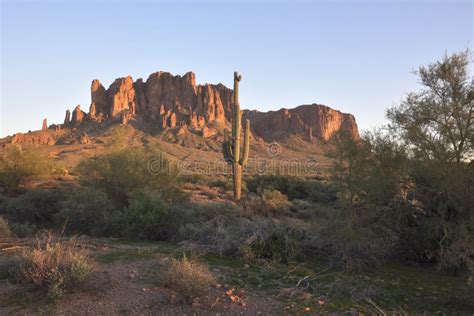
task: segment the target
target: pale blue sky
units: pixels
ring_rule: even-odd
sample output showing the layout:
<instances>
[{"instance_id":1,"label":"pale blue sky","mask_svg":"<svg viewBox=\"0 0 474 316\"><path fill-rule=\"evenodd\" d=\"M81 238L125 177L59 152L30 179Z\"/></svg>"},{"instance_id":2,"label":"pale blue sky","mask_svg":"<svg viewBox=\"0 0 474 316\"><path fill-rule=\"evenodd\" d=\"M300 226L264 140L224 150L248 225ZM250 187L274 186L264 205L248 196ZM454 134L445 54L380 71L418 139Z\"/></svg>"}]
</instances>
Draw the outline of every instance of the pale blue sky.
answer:
<instances>
[{"instance_id":1,"label":"pale blue sky","mask_svg":"<svg viewBox=\"0 0 474 316\"><path fill-rule=\"evenodd\" d=\"M388 2L348 1L314 2L306 1L264 1L250 2L187 1L178 3L153 1L1 1L1 104L0 137L16 132L39 129L43 118L47 117L50 124L62 122L65 110L80 103L87 111L90 103L90 81L96 77L107 87L116 78L130 74L135 79L160 70L181 74L191 70L195 72L198 83L223 83L231 88L234 69L244 74L241 86L241 103L244 108L270 110L310 103L321 103L354 115L362 129L382 124L386 108L399 102L407 92L417 88L417 78L410 72L419 65L438 60L444 53L460 51L473 46L473 1L392 1Z\"/></svg>"}]
</instances>

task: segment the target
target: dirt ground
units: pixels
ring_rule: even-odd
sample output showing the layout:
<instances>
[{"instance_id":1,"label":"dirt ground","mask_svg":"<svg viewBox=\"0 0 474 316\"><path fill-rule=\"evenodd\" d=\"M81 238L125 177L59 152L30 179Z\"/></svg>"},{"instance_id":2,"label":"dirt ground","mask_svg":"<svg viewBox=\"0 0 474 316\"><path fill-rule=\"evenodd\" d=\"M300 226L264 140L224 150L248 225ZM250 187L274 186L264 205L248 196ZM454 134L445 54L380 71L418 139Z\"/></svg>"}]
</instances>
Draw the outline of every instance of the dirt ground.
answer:
<instances>
[{"instance_id":1,"label":"dirt ground","mask_svg":"<svg viewBox=\"0 0 474 316\"><path fill-rule=\"evenodd\" d=\"M272 297L264 296L242 290L234 293L238 300L233 302L228 292L231 288L227 285L219 284L191 302L186 301L180 294L160 285L160 275L164 271L168 257L154 253L141 258L132 251L128 253L120 247L114 246L113 249L94 250L94 255L100 259L95 265L94 272L86 281L77 288L71 289L56 303L49 302L33 291L29 292L21 285L15 284L10 278L3 276L0 282L0 315L24 315L37 314L60 315L274 315L283 310L281 304ZM0 255L0 267L7 268L13 266L16 260L15 255L11 253Z\"/></svg>"},{"instance_id":2,"label":"dirt ground","mask_svg":"<svg viewBox=\"0 0 474 316\"><path fill-rule=\"evenodd\" d=\"M122 240L85 238L79 242L79 246L88 250L95 263L94 271L84 283L66 291L58 301L52 302L36 289L15 283L11 271L18 263L18 252L32 240L0 241L0 315L216 315L299 315L340 314L349 315L372 314L443 314L472 315L474 305L461 305L458 293L462 293L464 279L423 268L392 264L377 271L359 275L348 275L332 269L316 258L285 266L250 265L237 258L202 252L197 259L206 264L217 280L217 285L205 291L196 299L188 302L178 293L166 287L163 279L169 260L190 252L191 245L153 242L135 242Z\"/></svg>"}]
</instances>

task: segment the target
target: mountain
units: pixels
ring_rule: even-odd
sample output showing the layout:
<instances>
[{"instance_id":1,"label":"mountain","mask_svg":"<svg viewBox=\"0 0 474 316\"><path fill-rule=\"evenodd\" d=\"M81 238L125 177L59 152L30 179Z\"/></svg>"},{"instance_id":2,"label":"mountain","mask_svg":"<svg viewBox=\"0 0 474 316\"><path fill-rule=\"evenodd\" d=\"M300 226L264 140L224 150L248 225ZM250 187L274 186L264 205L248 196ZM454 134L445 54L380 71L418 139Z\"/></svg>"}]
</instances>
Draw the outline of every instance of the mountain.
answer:
<instances>
[{"instance_id":1,"label":"mountain","mask_svg":"<svg viewBox=\"0 0 474 316\"><path fill-rule=\"evenodd\" d=\"M84 112L78 104L73 111L67 110L63 124L54 124L46 128L46 118L41 132L20 133L8 138L10 143L31 143L52 145L65 140L60 137L62 129L80 130L74 138L81 138L82 133L90 132L91 129L99 129L115 123L127 124L132 123L135 127L169 141L193 146L198 138L209 138L218 139L222 133L222 129L229 126L232 106L233 91L222 84L209 84L197 85L194 72L189 72L182 76L159 71L150 75L146 81L141 78L135 81L129 76L116 79L107 89L96 78L91 85L91 102L88 113ZM355 138L360 137L354 115L343 113L320 104L311 104L283 110L264 112L243 110L243 118L251 121L252 136L266 142L283 141L295 138L311 143L321 140L327 141L335 134L342 130L349 132ZM192 140L184 141L186 137Z\"/></svg>"}]
</instances>

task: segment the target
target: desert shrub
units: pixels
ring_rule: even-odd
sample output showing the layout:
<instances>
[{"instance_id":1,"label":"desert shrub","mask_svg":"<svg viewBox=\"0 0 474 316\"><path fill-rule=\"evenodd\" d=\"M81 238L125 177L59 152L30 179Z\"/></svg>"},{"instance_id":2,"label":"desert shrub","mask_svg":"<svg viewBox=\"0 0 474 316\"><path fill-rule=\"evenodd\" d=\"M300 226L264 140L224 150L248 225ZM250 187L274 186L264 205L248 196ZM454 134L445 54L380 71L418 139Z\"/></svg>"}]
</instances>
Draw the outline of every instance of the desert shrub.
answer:
<instances>
[{"instance_id":1,"label":"desert shrub","mask_svg":"<svg viewBox=\"0 0 474 316\"><path fill-rule=\"evenodd\" d=\"M251 218L241 216L241 210L233 204L227 203L210 203L206 206L200 205L193 205L187 208L183 216L187 220L179 227L179 238L182 240L187 240L191 241L214 248L219 254L232 255L238 253L239 249L249 237L259 230L262 222L266 223L269 219Z\"/></svg>"},{"instance_id":2,"label":"desert shrub","mask_svg":"<svg viewBox=\"0 0 474 316\"><path fill-rule=\"evenodd\" d=\"M117 126L113 126L110 130L110 141L107 142L107 150L110 152L116 152L122 150L128 146L129 146L130 137L131 129L128 125L115 125Z\"/></svg>"},{"instance_id":3,"label":"desert shrub","mask_svg":"<svg viewBox=\"0 0 474 316\"><path fill-rule=\"evenodd\" d=\"M246 179L247 186L249 192L253 192L258 194L264 190L276 190L287 196L289 200L300 199L314 202L329 203L335 202L337 198L337 191L335 187L329 184L313 179L305 179L292 176L270 175L266 175L264 176L258 176Z\"/></svg>"},{"instance_id":4,"label":"desert shrub","mask_svg":"<svg viewBox=\"0 0 474 316\"><path fill-rule=\"evenodd\" d=\"M286 263L302 258L303 252L302 235L298 232L280 224L271 224L261 230L256 232L249 238L245 242L241 247L240 251L244 259L249 262L267 262Z\"/></svg>"},{"instance_id":5,"label":"desert shrub","mask_svg":"<svg viewBox=\"0 0 474 316\"><path fill-rule=\"evenodd\" d=\"M296 212L296 216L299 218L307 220L307 219L311 219L316 213L314 210L319 206L304 200L302 200L296 199L292 201L292 209Z\"/></svg>"},{"instance_id":6,"label":"desert shrub","mask_svg":"<svg viewBox=\"0 0 474 316\"><path fill-rule=\"evenodd\" d=\"M120 219L120 224L122 228L122 233L128 237L149 240L168 240L176 235L181 221L186 219L181 213L181 208L186 206L182 206L178 204L171 205L164 199L160 193L145 191L136 191L132 196L130 200L130 205L121 212Z\"/></svg>"},{"instance_id":7,"label":"desert shrub","mask_svg":"<svg viewBox=\"0 0 474 316\"><path fill-rule=\"evenodd\" d=\"M195 298L203 295L205 290L216 284L214 277L206 265L194 259L188 259L186 255L181 259L170 258L168 270L165 277L165 285L181 294L186 299L190 302Z\"/></svg>"},{"instance_id":8,"label":"desert shrub","mask_svg":"<svg viewBox=\"0 0 474 316\"><path fill-rule=\"evenodd\" d=\"M6 213L11 223L26 223L33 224L40 227L49 227L53 222L54 216L60 211L60 202L63 198L63 193L56 190L31 190L18 197L10 199L6 209Z\"/></svg>"},{"instance_id":9,"label":"desert shrub","mask_svg":"<svg viewBox=\"0 0 474 316\"><path fill-rule=\"evenodd\" d=\"M432 162L418 162L411 163L410 171L412 183L409 193L407 205L399 211L394 212L401 223L399 230L400 240L397 254L404 259L418 262L438 264L445 269L459 271L467 269L466 260L461 260L466 254L465 246L472 242L472 236L474 228L472 212L474 208L474 171L462 165L444 165Z\"/></svg>"},{"instance_id":10,"label":"desert shrub","mask_svg":"<svg viewBox=\"0 0 474 316\"><path fill-rule=\"evenodd\" d=\"M81 188L73 191L66 195L60 206L60 211L56 214L54 219L58 226L64 226L67 232L71 234L86 234L92 236L115 236L120 233L120 229L117 218L119 211L107 197L103 191L89 188Z\"/></svg>"},{"instance_id":11,"label":"desert shrub","mask_svg":"<svg viewBox=\"0 0 474 316\"><path fill-rule=\"evenodd\" d=\"M73 240L66 241L50 233L37 237L35 245L31 248L24 250L21 254L21 261L16 275L18 280L23 283L33 285L44 291L50 299L57 299L70 287L85 280L92 270L92 262L85 252L85 251L78 248Z\"/></svg>"},{"instance_id":12,"label":"desert shrub","mask_svg":"<svg viewBox=\"0 0 474 316\"><path fill-rule=\"evenodd\" d=\"M265 189L262 194L262 198L265 209L266 209L274 214L287 212L290 206L290 202L288 200L287 196L281 193L280 191L276 190L271 190Z\"/></svg>"},{"instance_id":13,"label":"desert shrub","mask_svg":"<svg viewBox=\"0 0 474 316\"><path fill-rule=\"evenodd\" d=\"M256 215L273 216L286 214L290 208L291 204L286 196L277 190L271 189L264 189L257 194L251 193L246 195L246 197L240 201L240 204L243 208L245 212L248 216Z\"/></svg>"},{"instance_id":14,"label":"desert shrub","mask_svg":"<svg viewBox=\"0 0 474 316\"><path fill-rule=\"evenodd\" d=\"M181 176L181 178L182 182L186 183L195 184L207 184L209 181L209 179L203 175L199 174L189 174Z\"/></svg>"},{"instance_id":15,"label":"desert shrub","mask_svg":"<svg viewBox=\"0 0 474 316\"><path fill-rule=\"evenodd\" d=\"M446 249L442 249L440 253L439 260L439 268L446 270L457 271L457 272L461 269L465 270L469 273L473 272L470 270L474 268L474 238L470 235L452 242Z\"/></svg>"},{"instance_id":16,"label":"desert shrub","mask_svg":"<svg viewBox=\"0 0 474 316\"><path fill-rule=\"evenodd\" d=\"M376 211L371 211L364 209L332 209L326 218L322 218L316 222L316 228L314 233L313 246L320 251L327 254L332 264L341 268L347 272L352 273L360 272L377 266L384 262L385 259L392 254L398 238L391 228L389 223L385 223L383 213Z\"/></svg>"},{"instance_id":17,"label":"desert shrub","mask_svg":"<svg viewBox=\"0 0 474 316\"><path fill-rule=\"evenodd\" d=\"M0 194L0 216L3 213L5 213L5 210L8 205L10 199L11 198L1 193Z\"/></svg>"},{"instance_id":18,"label":"desert shrub","mask_svg":"<svg viewBox=\"0 0 474 316\"><path fill-rule=\"evenodd\" d=\"M1 216L0 218L0 239L2 238L6 238L10 237L11 234L10 229L6 220L4 220Z\"/></svg>"},{"instance_id":19,"label":"desert shrub","mask_svg":"<svg viewBox=\"0 0 474 316\"><path fill-rule=\"evenodd\" d=\"M388 162L388 168L380 168L380 174L387 179L394 179L393 183L403 183L404 199L407 205L397 215L401 222L399 234L399 254L405 258L422 262L438 263L442 267L452 270L467 270L469 252L465 250L471 247L473 230L474 188L474 168L467 162L472 158L474 134L473 122L471 114L473 97L471 77L469 73L469 67L472 62L472 53L468 50L463 52L446 55L439 61L420 67L416 73L419 77L421 86L419 91L409 93L401 103L387 111L387 117L390 123L388 127L390 132L365 140L370 146L375 166ZM393 143L406 145L400 148L407 153L408 161L405 172L397 171L396 159L400 146ZM395 135L397 141L388 143L389 135ZM387 200L388 196L381 195L382 199ZM380 188L384 185L373 185Z\"/></svg>"},{"instance_id":20,"label":"desert shrub","mask_svg":"<svg viewBox=\"0 0 474 316\"><path fill-rule=\"evenodd\" d=\"M181 177L182 182L187 183L198 185L205 185L211 187L215 187L223 189L227 191L232 190L232 181L230 177L224 176L208 176L200 174L191 174L189 175L185 175Z\"/></svg>"},{"instance_id":21,"label":"desert shrub","mask_svg":"<svg viewBox=\"0 0 474 316\"><path fill-rule=\"evenodd\" d=\"M77 166L76 171L82 184L102 189L107 195L110 200L118 207L129 206L130 195L137 189L143 190L144 189L160 192L163 199L170 201L179 201L184 197L178 187L178 173L176 167L160 152L137 147L135 148L126 149L100 156L96 156L82 161Z\"/></svg>"},{"instance_id":22,"label":"desert shrub","mask_svg":"<svg viewBox=\"0 0 474 316\"><path fill-rule=\"evenodd\" d=\"M45 178L59 172L64 169L60 164L49 157L47 153L35 147L24 149L18 145L11 145L6 147L1 157L0 155L0 188L2 188L7 195L14 195L20 192L21 186L29 181L39 179Z\"/></svg>"},{"instance_id":23,"label":"desert shrub","mask_svg":"<svg viewBox=\"0 0 474 316\"><path fill-rule=\"evenodd\" d=\"M16 223L10 223L10 229L13 234L14 235L19 238L32 237L38 232L39 228L34 224L28 223L29 222L23 223L18 223L14 222Z\"/></svg>"},{"instance_id":24,"label":"desert shrub","mask_svg":"<svg viewBox=\"0 0 474 316\"><path fill-rule=\"evenodd\" d=\"M209 182L209 186L213 187L217 187L222 189L226 191L231 191L233 188L233 184L231 178L225 177L220 177L218 178L214 178ZM245 188L245 185L242 187Z\"/></svg>"}]
</instances>

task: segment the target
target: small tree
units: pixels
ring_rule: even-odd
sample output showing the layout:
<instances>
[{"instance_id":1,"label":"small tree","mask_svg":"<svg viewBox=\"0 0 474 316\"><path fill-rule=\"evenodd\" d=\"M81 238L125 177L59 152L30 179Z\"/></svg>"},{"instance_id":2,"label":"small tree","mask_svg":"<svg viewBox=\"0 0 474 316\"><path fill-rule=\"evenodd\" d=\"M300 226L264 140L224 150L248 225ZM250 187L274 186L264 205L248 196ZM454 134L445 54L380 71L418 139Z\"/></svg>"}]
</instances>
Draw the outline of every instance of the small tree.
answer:
<instances>
[{"instance_id":1,"label":"small tree","mask_svg":"<svg viewBox=\"0 0 474 316\"><path fill-rule=\"evenodd\" d=\"M4 151L2 156L0 156L0 186L7 194L12 195L18 193L22 185L26 184L28 181L35 180L47 177L64 168L60 166L49 157L46 152L34 147L24 149L18 145L9 145Z\"/></svg>"},{"instance_id":2,"label":"small tree","mask_svg":"<svg viewBox=\"0 0 474 316\"><path fill-rule=\"evenodd\" d=\"M332 175L334 181L338 184L340 188L346 195L351 204L362 192L361 182L362 184L367 176L368 162L367 164L368 154L368 149L365 143L356 141L349 133L341 132L334 138L334 149L329 155L333 160Z\"/></svg>"},{"instance_id":3,"label":"small tree","mask_svg":"<svg viewBox=\"0 0 474 316\"><path fill-rule=\"evenodd\" d=\"M438 260L442 265L458 266L455 268L466 268L471 256L462 257L463 253L468 254L472 244L474 197L474 172L467 162L474 157L474 82L470 80L469 67L471 60L471 52L467 50L463 52L444 56L442 60L419 68L415 73L419 76L422 90L410 93L403 102L387 111L387 117L390 122L389 127L406 147L412 158L409 162L409 175L407 185L413 204L408 215L404 217L400 232L402 248L407 257L425 261Z\"/></svg>"},{"instance_id":4,"label":"small tree","mask_svg":"<svg viewBox=\"0 0 474 316\"><path fill-rule=\"evenodd\" d=\"M399 132L401 137L409 146L415 158L433 159L442 162L455 161L459 163L464 160L472 159L474 142L474 81L470 81L468 69L471 58L470 50L463 52L445 56L441 61L424 66L420 66L416 72L423 87L420 92L409 93L405 100L399 105L388 110L387 116L391 123L390 127Z\"/></svg>"},{"instance_id":5,"label":"small tree","mask_svg":"<svg viewBox=\"0 0 474 316\"><path fill-rule=\"evenodd\" d=\"M148 150L145 148L134 147L87 159L80 162L76 169L79 175L79 179L83 184L100 188L107 194L108 198L115 202L117 206L122 207L129 205L130 194L136 190L143 189L160 192L165 200L178 200L182 197L177 186L179 175L175 165L172 164L161 152Z\"/></svg>"}]
</instances>

